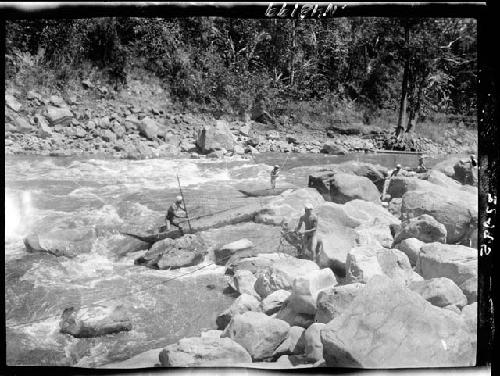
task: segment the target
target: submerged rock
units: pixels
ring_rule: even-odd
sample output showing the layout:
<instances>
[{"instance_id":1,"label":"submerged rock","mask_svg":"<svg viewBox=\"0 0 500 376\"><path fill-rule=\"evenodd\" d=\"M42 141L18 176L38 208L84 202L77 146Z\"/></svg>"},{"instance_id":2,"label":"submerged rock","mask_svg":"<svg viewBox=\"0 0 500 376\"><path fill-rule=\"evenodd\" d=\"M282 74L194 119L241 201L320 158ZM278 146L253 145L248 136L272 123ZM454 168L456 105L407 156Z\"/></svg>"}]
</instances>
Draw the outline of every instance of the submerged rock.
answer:
<instances>
[{"instance_id":1,"label":"submerged rock","mask_svg":"<svg viewBox=\"0 0 500 376\"><path fill-rule=\"evenodd\" d=\"M448 367L471 366L475 364L475 351L470 334L463 320L456 313L433 306L419 295L383 276L377 276L369 281L367 285L353 301L348 311L326 325L321 332L321 340L323 344L325 361L328 366L343 367L378 368Z\"/></svg>"},{"instance_id":2,"label":"submerged rock","mask_svg":"<svg viewBox=\"0 0 500 376\"><path fill-rule=\"evenodd\" d=\"M42 252L51 254L58 257L63 256L71 258L83 253L88 253L91 251L93 244L96 239L96 235L94 229L61 229L59 230L55 230L42 234L33 233L24 238L23 241L28 252Z\"/></svg>"},{"instance_id":3,"label":"submerged rock","mask_svg":"<svg viewBox=\"0 0 500 376\"><path fill-rule=\"evenodd\" d=\"M60 329L61 333L69 334L77 338L82 338L97 337L117 333L123 331L130 331L132 328L132 324L124 307L120 305L116 306L100 306L76 310L72 307L64 310L60 324Z\"/></svg>"},{"instance_id":4,"label":"submerged rock","mask_svg":"<svg viewBox=\"0 0 500 376\"><path fill-rule=\"evenodd\" d=\"M204 337L202 338L184 338L175 344L167 346L160 352L159 357L161 366L168 367L207 367L230 366L239 363L251 362L252 360L248 352L239 344L229 338L210 338Z\"/></svg>"}]
</instances>

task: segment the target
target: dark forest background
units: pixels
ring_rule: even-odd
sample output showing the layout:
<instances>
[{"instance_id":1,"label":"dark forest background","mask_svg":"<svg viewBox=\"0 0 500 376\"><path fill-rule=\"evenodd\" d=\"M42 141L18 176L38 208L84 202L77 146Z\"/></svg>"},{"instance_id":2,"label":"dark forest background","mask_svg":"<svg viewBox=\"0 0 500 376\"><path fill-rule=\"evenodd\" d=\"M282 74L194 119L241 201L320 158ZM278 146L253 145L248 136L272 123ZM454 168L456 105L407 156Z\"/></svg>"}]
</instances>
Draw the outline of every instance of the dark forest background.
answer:
<instances>
[{"instance_id":1,"label":"dark forest background","mask_svg":"<svg viewBox=\"0 0 500 376\"><path fill-rule=\"evenodd\" d=\"M105 18L66 20L20 20L6 22L6 80L28 73L36 78L38 84L64 86L75 80L84 80L92 72L98 71L103 80L117 89L126 87L131 72L140 70L159 78L174 102L183 106L237 114L249 112L256 101L264 101L271 115L304 111L333 114L340 119L353 119L369 124L387 120L399 132L409 131L423 121L432 121L435 116L454 116L463 119L476 115L476 23L475 19L344 18L313 20L270 20L197 17L177 19Z\"/></svg>"}]
</instances>

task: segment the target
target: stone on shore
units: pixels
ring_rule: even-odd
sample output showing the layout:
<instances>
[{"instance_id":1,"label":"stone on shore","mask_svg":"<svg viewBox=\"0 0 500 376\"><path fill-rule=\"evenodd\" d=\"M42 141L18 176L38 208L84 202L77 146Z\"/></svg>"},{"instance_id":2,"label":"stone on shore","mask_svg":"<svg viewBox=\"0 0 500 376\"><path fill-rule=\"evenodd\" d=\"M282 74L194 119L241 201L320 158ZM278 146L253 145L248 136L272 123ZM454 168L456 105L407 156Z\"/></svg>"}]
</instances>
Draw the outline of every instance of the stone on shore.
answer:
<instances>
[{"instance_id":1,"label":"stone on shore","mask_svg":"<svg viewBox=\"0 0 500 376\"><path fill-rule=\"evenodd\" d=\"M253 296L246 294L242 294L237 298L229 308L217 316L216 320L217 328L221 330L225 329L231 320L234 316L246 312L250 311L259 312L261 311L260 302L258 299Z\"/></svg>"},{"instance_id":2,"label":"stone on shore","mask_svg":"<svg viewBox=\"0 0 500 376\"><path fill-rule=\"evenodd\" d=\"M294 283L295 279L301 276L306 275L311 272L316 272L320 269L317 264L309 260L299 259L292 257L284 258L276 262L267 268L261 271L256 275L257 279L255 283L255 290L263 299L275 291L282 290L291 291Z\"/></svg>"},{"instance_id":3,"label":"stone on shore","mask_svg":"<svg viewBox=\"0 0 500 376\"><path fill-rule=\"evenodd\" d=\"M247 294L255 297L260 299L260 297L254 289L256 278L252 272L247 270L237 270L233 277L233 283L235 291L241 294Z\"/></svg>"},{"instance_id":4,"label":"stone on shore","mask_svg":"<svg viewBox=\"0 0 500 376\"><path fill-rule=\"evenodd\" d=\"M370 246L362 246L353 248L348 254L347 261L347 268L346 281L349 283L367 283L373 277L377 275L384 275L401 284L405 285L412 281L417 281L423 279L419 275L412 270L408 257L402 252L396 249L377 248Z\"/></svg>"},{"instance_id":5,"label":"stone on shore","mask_svg":"<svg viewBox=\"0 0 500 376\"><path fill-rule=\"evenodd\" d=\"M433 305L444 308L449 305L454 305L461 308L467 304L467 299L459 287L451 280L448 278L442 277L440 278L434 278L427 280L411 282L408 286L409 289L416 292Z\"/></svg>"},{"instance_id":6,"label":"stone on shore","mask_svg":"<svg viewBox=\"0 0 500 376\"><path fill-rule=\"evenodd\" d=\"M316 311L316 303L317 297L321 290L335 286L337 281L331 269L327 268L318 271L314 271L308 274L296 278L293 284L292 292L288 302L289 307L295 312L303 314L315 315Z\"/></svg>"},{"instance_id":7,"label":"stone on shore","mask_svg":"<svg viewBox=\"0 0 500 376\"><path fill-rule=\"evenodd\" d=\"M229 338L196 338L184 338L175 343L164 348L159 355L160 365L166 367L207 367L232 366L237 363L247 363L252 361L248 352L240 345Z\"/></svg>"},{"instance_id":8,"label":"stone on shore","mask_svg":"<svg viewBox=\"0 0 500 376\"><path fill-rule=\"evenodd\" d=\"M326 325L321 332L321 339L324 349L323 353L327 366L342 367L371 368L453 367L475 365L475 348L466 324L458 315L450 311L433 306L419 295L384 276L377 276L372 279L353 301L348 311Z\"/></svg>"},{"instance_id":9,"label":"stone on shore","mask_svg":"<svg viewBox=\"0 0 500 376\"><path fill-rule=\"evenodd\" d=\"M446 227L440 223L433 217L426 214L421 215L402 222L401 230L396 236L394 240L394 245L408 238L415 238L425 243L438 242L446 243L447 234Z\"/></svg>"},{"instance_id":10,"label":"stone on shore","mask_svg":"<svg viewBox=\"0 0 500 376\"><path fill-rule=\"evenodd\" d=\"M21 104L13 95L9 94L5 94L5 105L11 109L16 112L18 112L21 110L22 106Z\"/></svg>"},{"instance_id":11,"label":"stone on shore","mask_svg":"<svg viewBox=\"0 0 500 376\"><path fill-rule=\"evenodd\" d=\"M422 246L417 262L416 271L425 279L444 277L451 279L463 292L467 298L468 303L470 304L477 300L477 289L478 261L477 250L475 249L459 245L448 245L435 242Z\"/></svg>"},{"instance_id":12,"label":"stone on shore","mask_svg":"<svg viewBox=\"0 0 500 376\"><path fill-rule=\"evenodd\" d=\"M144 137L150 140L157 138L159 133L159 129L158 125L155 120L148 117L146 117L141 121L136 123L139 129L140 134Z\"/></svg>"},{"instance_id":13,"label":"stone on shore","mask_svg":"<svg viewBox=\"0 0 500 376\"><path fill-rule=\"evenodd\" d=\"M241 239L236 241L235 241L225 245L219 248L214 250L215 259L216 265L225 265L229 259L236 254L241 257L246 253L252 255L253 250L254 246L250 240L246 239Z\"/></svg>"},{"instance_id":14,"label":"stone on shore","mask_svg":"<svg viewBox=\"0 0 500 376\"><path fill-rule=\"evenodd\" d=\"M401 251L407 255L412 266L415 266L417 262L418 256L422 247L425 243L422 241L415 238L407 238L396 244L395 248Z\"/></svg>"},{"instance_id":15,"label":"stone on shore","mask_svg":"<svg viewBox=\"0 0 500 376\"><path fill-rule=\"evenodd\" d=\"M224 149L232 152L234 149L235 141L228 124L222 120L218 120L212 125L207 125L203 126L198 133L196 144L203 154L207 154L214 151Z\"/></svg>"},{"instance_id":16,"label":"stone on shore","mask_svg":"<svg viewBox=\"0 0 500 376\"><path fill-rule=\"evenodd\" d=\"M102 368L107 369L127 369L150 368L159 366L159 354L163 348L155 348L136 355L128 359L121 361L109 363L102 366Z\"/></svg>"},{"instance_id":17,"label":"stone on shore","mask_svg":"<svg viewBox=\"0 0 500 376\"><path fill-rule=\"evenodd\" d=\"M325 323L314 323L308 328L307 328L303 334L304 340L304 352L306 359L312 362L318 362L323 360L323 344L320 336L321 330L325 327Z\"/></svg>"},{"instance_id":18,"label":"stone on shore","mask_svg":"<svg viewBox=\"0 0 500 376\"><path fill-rule=\"evenodd\" d=\"M347 310L353 300L360 292L365 285L361 283L354 283L350 284L342 285L325 289L319 292L317 299L317 308L315 318L315 322L322 323L327 323L338 317Z\"/></svg>"},{"instance_id":19,"label":"stone on shore","mask_svg":"<svg viewBox=\"0 0 500 376\"><path fill-rule=\"evenodd\" d=\"M287 301L291 294L291 291L282 290L278 290L273 292L263 299L261 304L262 306L262 311L268 315L271 315L279 311L283 307L284 307Z\"/></svg>"},{"instance_id":20,"label":"stone on shore","mask_svg":"<svg viewBox=\"0 0 500 376\"><path fill-rule=\"evenodd\" d=\"M286 338L290 329L290 325L282 320L276 319L259 312L247 312L240 315L235 315L221 336L230 338L245 348L251 356L253 361L271 358L278 347Z\"/></svg>"},{"instance_id":21,"label":"stone on shore","mask_svg":"<svg viewBox=\"0 0 500 376\"><path fill-rule=\"evenodd\" d=\"M68 125L73 119L73 114L70 109L66 108L67 107L61 108L49 106L47 108L47 118L51 126L60 125Z\"/></svg>"},{"instance_id":22,"label":"stone on shore","mask_svg":"<svg viewBox=\"0 0 500 376\"><path fill-rule=\"evenodd\" d=\"M274 352L273 355L275 357L283 355L294 355L303 354L305 347L304 336L303 336L305 329L301 327L296 326L292 326L289 331L285 339Z\"/></svg>"},{"instance_id":23,"label":"stone on shore","mask_svg":"<svg viewBox=\"0 0 500 376\"><path fill-rule=\"evenodd\" d=\"M347 150L344 147L333 142L327 142L322 146L321 151L323 153L333 155L343 155L347 154Z\"/></svg>"},{"instance_id":24,"label":"stone on shore","mask_svg":"<svg viewBox=\"0 0 500 376\"><path fill-rule=\"evenodd\" d=\"M100 306L76 310L72 307L68 308L64 310L60 324L60 329L61 333L69 334L76 338L86 338L97 337L117 333L123 331L130 331L132 328L132 322L128 319L126 309L121 305L116 306Z\"/></svg>"}]
</instances>

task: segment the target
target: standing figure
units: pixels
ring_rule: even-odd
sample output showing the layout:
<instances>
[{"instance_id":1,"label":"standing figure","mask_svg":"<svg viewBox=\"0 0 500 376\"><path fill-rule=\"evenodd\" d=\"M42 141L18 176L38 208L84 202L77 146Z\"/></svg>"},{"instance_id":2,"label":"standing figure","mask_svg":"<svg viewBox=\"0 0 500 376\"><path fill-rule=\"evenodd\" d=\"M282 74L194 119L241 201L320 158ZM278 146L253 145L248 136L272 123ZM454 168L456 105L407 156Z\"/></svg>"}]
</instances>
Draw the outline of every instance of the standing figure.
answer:
<instances>
[{"instance_id":1,"label":"standing figure","mask_svg":"<svg viewBox=\"0 0 500 376\"><path fill-rule=\"evenodd\" d=\"M273 168L273 169L270 174L270 176L271 188L274 189L276 188L276 182L280 172L279 169L281 168L277 165L276 164Z\"/></svg>"},{"instance_id":2,"label":"standing figure","mask_svg":"<svg viewBox=\"0 0 500 376\"><path fill-rule=\"evenodd\" d=\"M318 222L317 216L313 212L313 206L310 204L305 204L305 213L300 218L295 232L299 232L303 223L305 226L305 230L303 234L302 243L302 248L301 255L305 255L307 249L312 256L312 260L316 262L317 257L316 253L317 237L316 233Z\"/></svg>"},{"instance_id":3,"label":"standing figure","mask_svg":"<svg viewBox=\"0 0 500 376\"><path fill-rule=\"evenodd\" d=\"M478 164L476 158L475 160L475 155L470 155L470 161L471 167L476 167Z\"/></svg>"},{"instance_id":4,"label":"standing figure","mask_svg":"<svg viewBox=\"0 0 500 376\"><path fill-rule=\"evenodd\" d=\"M421 154L419 157L419 163L416 169L417 174L418 173L422 173L427 172L427 168L424 165L424 158Z\"/></svg>"},{"instance_id":5,"label":"standing figure","mask_svg":"<svg viewBox=\"0 0 500 376\"><path fill-rule=\"evenodd\" d=\"M182 196L177 196L175 201L171 205L168 210L165 218L166 224L166 229L168 232L171 228L171 226L175 226L182 231L182 227L181 227L179 222L178 222L177 218L185 218L187 217L185 209L183 205L183 201Z\"/></svg>"},{"instance_id":6,"label":"standing figure","mask_svg":"<svg viewBox=\"0 0 500 376\"><path fill-rule=\"evenodd\" d=\"M390 178L397 176L401 170L401 165L399 164L397 164L395 170L393 170L392 174L391 172Z\"/></svg>"}]
</instances>

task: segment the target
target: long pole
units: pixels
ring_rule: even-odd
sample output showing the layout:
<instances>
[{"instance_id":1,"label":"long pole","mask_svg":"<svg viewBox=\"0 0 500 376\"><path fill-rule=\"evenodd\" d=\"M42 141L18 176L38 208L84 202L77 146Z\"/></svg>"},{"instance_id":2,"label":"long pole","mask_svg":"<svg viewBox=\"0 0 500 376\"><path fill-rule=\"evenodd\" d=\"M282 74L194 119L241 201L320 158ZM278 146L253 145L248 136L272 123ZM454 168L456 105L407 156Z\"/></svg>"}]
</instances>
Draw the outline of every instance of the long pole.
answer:
<instances>
[{"instance_id":1,"label":"long pole","mask_svg":"<svg viewBox=\"0 0 500 376\"><path fill-rule=\"evenodd\" d=\"M177 175L177 179L179 187L179 190L184 203L184 209L186 213L186 216L189 227L191 232L192 232L192 228L190 222L185 200L181 186L180 181L178 174Z\"/></svg>"},{"instance_id":2,"label":"long pole","mask_svg":"<svg viewBox=\"0 0 500 376\"><path fill-rule=\"evenodd\" d=\"M283 164L280 168L280 170L282 170L286 164L287 161L289 156L290 156L291 152L287 153L287 156Z\"/></svg>"}]
</instances>

